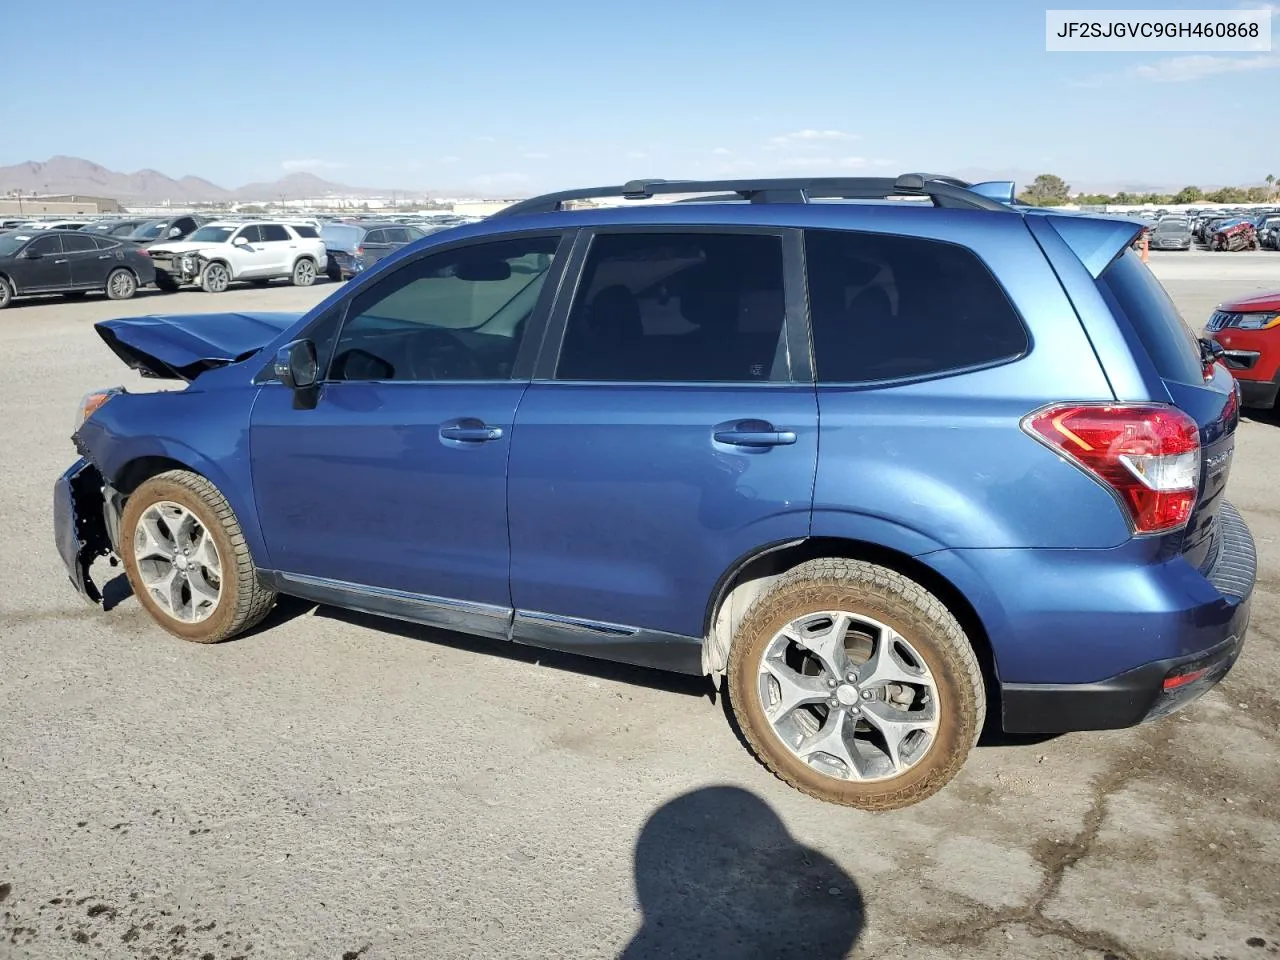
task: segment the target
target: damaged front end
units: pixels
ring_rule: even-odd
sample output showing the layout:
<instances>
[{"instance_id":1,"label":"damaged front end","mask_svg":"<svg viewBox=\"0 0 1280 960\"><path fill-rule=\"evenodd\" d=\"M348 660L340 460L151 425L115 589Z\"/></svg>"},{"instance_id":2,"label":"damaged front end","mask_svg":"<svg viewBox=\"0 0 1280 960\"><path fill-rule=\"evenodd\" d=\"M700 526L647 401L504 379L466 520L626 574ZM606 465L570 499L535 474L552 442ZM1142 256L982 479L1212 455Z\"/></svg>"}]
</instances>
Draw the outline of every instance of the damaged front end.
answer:
<instances>
[{"instance_id":1,"label":"damaged front end","mask_svg":"<svg viewBox=\"0 0 1280 960\"><path fill-rule=\"evenodd\" d=\"M176 285L199 284L204 268L210 260L197 251L193 252L167 253L155 253L152 257L156 270L166 275L169 281Z\"/></svg>"},{"instance_id":2,"label":"damaged front end","mask_svg":"<svg viewBox=\"0 0 1280 960\"><path fill-rule=\"evenodd\" d=\"M102 603L102 594L92 579L90 571L95 560L102 556L109 556L113 563L118 562L115 553L119 535L119 520L123 497L104 480L98 468L82 456L59 477L54 486L53 510L55 541L72 583L76 590L90 602Z\"/></svg>"}]
</instances>

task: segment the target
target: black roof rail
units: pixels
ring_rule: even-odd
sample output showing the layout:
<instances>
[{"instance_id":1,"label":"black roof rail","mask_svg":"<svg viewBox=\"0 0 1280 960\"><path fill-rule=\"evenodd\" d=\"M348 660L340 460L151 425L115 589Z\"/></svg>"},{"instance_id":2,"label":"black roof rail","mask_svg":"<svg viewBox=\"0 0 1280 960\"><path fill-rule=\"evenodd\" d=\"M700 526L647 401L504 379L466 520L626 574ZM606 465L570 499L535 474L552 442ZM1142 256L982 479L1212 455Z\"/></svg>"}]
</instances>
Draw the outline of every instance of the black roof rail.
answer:
<instances>
[{"instance_id":1,"label":"black roof rail","mask_svg":"<svg viewBox=\"0 0 1280 960\"><path fill-rule=\"evenodd\" d=\"M856 177L693 180L636 179L617 186L584 188L551 193L520 201L492 215L498 217L561 211L566 202L612 197L634 200L649 199L661 195L710 193L712 197L689 198L689 202L738 200L756 203L805 203L813 199L880 199L899 196L927 197L938 207L978 209L1013 213L1008 205L973 192L965 181L936 174L906 173L894 178Z\"/></svg>"}]
</instances>

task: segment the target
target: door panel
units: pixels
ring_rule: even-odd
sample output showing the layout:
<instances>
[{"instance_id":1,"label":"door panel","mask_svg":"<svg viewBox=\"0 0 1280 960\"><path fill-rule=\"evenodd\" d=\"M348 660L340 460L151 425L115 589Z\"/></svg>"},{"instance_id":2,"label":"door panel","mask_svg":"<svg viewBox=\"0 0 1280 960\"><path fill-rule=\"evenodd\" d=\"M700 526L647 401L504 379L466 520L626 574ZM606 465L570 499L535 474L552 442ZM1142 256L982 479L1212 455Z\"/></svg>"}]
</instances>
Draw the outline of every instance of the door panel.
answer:
<instances>
[{"instance_id":1,"label":"door panel","mask_svg":"<svg viewBox=\"0 0 1280 960\"><path fill-rule=\"evenodd\" d=\"M82 237L70 236L63 238L64 254L68 259L71 270L71 282L76 289L99 289L104 286L106 276L115 264L115 259L109 252L99 249L88 234Z\"/></svg>"},{"instance_id":2,"label":"door panel","mask_svg":"<svg viewBox=\"0 0 1280 960\"><path fill-rule=\"evenodd\" d=\"M807 536L817 452L817 406L812 386L564 384L535 381L522 401L511 449L510 494L513 605L521 612L539 612L699 637L707 604L721 575L739 558L763 545ZM735 446L715 441L716 425L756 418L795 435L795 442L778 446Z\"/></svg>"},{"instance_id":3,"label":"door panel","mask_svg":"<svg viewBox=\"0 0 1280 960\"><path fill-rule=\"evenodd\" d=\"M33 240L26 249L38 251L41 255L38 259L24 259L15 263L14 278L20 292L36 292L71 289L71 270L69 260L62 251L61 238L57 236L44 236Z\"/></svg>"}]
</instances>

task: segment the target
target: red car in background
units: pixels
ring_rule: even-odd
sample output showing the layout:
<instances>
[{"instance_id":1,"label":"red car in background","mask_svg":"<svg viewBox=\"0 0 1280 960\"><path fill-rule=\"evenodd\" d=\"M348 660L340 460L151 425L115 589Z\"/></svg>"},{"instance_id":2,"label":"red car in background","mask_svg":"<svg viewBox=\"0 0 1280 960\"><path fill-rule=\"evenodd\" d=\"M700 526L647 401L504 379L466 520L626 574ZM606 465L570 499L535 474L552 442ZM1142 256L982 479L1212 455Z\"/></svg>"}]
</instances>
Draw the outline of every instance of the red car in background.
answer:
<instances>
[{"instance_id":1,"label":"red car in background","mask_svg":"<svg viewBox=\"0 0 1280 960\"><path fill-rule=\"evenodd\" d=\"M1252 296L1223 304L1209 317L1204 336L1214 339L1223 349L1222 361L1239 381L1243 406L1270 408L1275 407L1280 386L1280 291Z\"/></svg>"}]
</instances>

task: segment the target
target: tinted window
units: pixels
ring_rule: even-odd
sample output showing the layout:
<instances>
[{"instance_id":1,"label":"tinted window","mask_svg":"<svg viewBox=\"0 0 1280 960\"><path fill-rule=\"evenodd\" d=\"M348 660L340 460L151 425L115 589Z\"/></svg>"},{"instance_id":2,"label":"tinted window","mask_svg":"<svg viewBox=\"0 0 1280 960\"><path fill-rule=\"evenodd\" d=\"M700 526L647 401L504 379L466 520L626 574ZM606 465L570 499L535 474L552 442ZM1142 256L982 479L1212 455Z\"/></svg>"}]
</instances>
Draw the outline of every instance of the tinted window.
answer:
<instances>
[{"instance_id":1,"label":"tinted window","mask_svg":"<svg viewBox=\"0 0 1280 960\"><path fill-rule=\"evenodd\" d=\"M265 224L260 227L263 242L286 242L291 239L288 232L283 225L275 224Z\"/></svg>"},{"instance_id":2,"label":"tinted window","mask_svg":"<svg viewBox=\"0 0 1280 960\"><path fill-rule=\"evenodd\" d=\"M88 235L77 233L63 236L63 251L69 253L77 253L93 251L97 250L92 237Z\"/></svg>"},{"instance_id":3,"label":"tinted window","mask_svg":"<svg viewBox=\"0 0 1280 960\"><path fill-rule=\"evenodd\" d=\"M183 235L188 234L196 229L196 224L194 220L190 218L180 218L174 225Z\"/></svg>"},{"instance_id":4,"label":"tinted window","mask_svg":"<svg viewBox=\"0 0 1280 960\"><path fill-rule=\"evenodd\" d=\"M48 255L62 252L61 238L57 234L40 237L33 241L28 249L32 252Z\"/></svg>"},{"instance_id":5,"label":"tinted window","mask_svg":"<svg viewBox=\"0 0 1280 960\"><path fill-rule=\"evenodd\" d=\"M986 266L968 248L919 238L840 231L806 231L805 245L812 331L818 379L827 382L859 382L923 376L1019 357L1028 347L1026 331L1009 300Z\"/></svg>"},{"instance_id":6,"label":"tinted window","mask_svg":"<svg viewBox=\"0 0 1280 960\"><path fill-rule=\"evenodd\" d=\"M1127 250L1100 275L1098 284L1111 309L1128 320L1162 378L1187 384L1204 384L1198 343L1163 287L1134 251Z\"/></svg>"},{"instance_id":7,"label":"tinted window","mask_svg":"<svg viewBox=\"0 0 1280 960\"><path fill-rule=\"evenodd\" d=\"M775 236L696 233L605 234L594 238L569 318L556 376L562 380L767 382L774 375L785 311L781 239Z\"/></svg>"},{"instance_id":8,"label":"tinted window","mask_svg":"<svg viewBox=\"0 0 1280 960\"><path fill-rule=\"evenodd\" d=\"M400 227L387 228L385 232L388 242L404 244L409 242L410 238L405 229Z\"/></svg>"},{"instance_id":9,"label":"tinted window","mask_svg":"<svg viewBox=\"0 0 1280 960\"><path fill-rule=\"evenodd\" d=\"M516 239L464 248L426 257L393 271L354 300L334 352L330 378L340 380L413 380L420 381L501 379L509 377L523 333L554 259L557 237ZM521 269L529 263L537 263L537 269Z\"/></svg>"},{"instance_id":10,"label":"tinted window","mask_svg":"<svg viewBox=\"0 0 1280 960\"><path fill-rule=\"evenodd\" d=\"M313 227L306 225L294 225L292 228L297 235L303 238L314 239L319 237L318 231Z\"/></svg>"},{"instance_id":11,"label":"tinted window","mask_svg":"<svg viewBox=\"0 0 1280 960\"><path fill-rule=\"evenodd\" d=\"M242 237L251 244L262 242L261 226L254 224L243 228L238 232L238 236Z\"/></svg>"},{"instance_id":12,"label":"tinted window","mask_svg":"<svg viewBox=\"0 0 1280 960\"><path fill-rule=\"evenodd\" d=\"M380 244L387 243L385 231L381 230L371 230L364 237L364 244Z\"/></svg>"}]
</instances>

